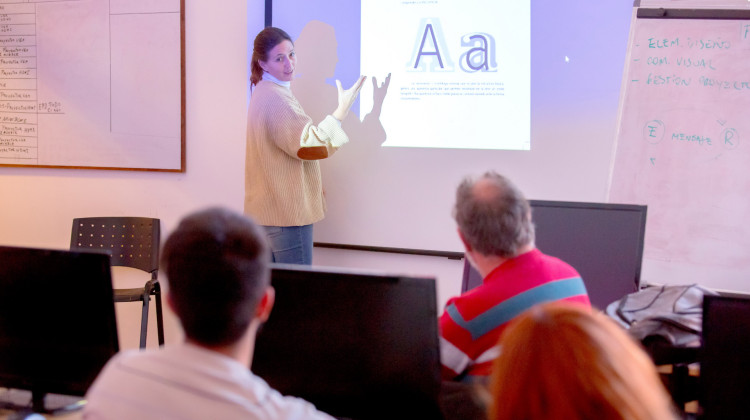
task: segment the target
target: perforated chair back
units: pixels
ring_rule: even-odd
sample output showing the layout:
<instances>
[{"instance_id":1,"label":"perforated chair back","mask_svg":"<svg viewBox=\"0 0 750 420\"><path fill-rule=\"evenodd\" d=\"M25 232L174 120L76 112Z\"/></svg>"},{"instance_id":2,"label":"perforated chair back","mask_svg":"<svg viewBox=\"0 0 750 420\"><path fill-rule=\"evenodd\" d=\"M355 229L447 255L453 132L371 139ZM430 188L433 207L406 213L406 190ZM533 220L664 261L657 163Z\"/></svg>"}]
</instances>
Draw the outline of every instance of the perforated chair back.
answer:
<instances>
[{"instance_id":1,"label":"perforated chair back","mask_svg":"<svg viewBox=\"0 0 750 420\"><path fill-rule=\"evenodd\" d=\"M158 277L160 234L160 220L155 218L137 217L90 217L73 219L70 250L105 252L110 255L111 265L134 268L151 274L151 278L142 288L114 290L114 301L119 302L139 301L143 302L142 313L140 347L144 348L146 344L149 302L151 296L155 296L159 346L164 344L163 321L160 288Z\"/></svg>"},{"instance_id":2,"label":"perforated chair back","mask_svg":"<svg viewBox=\"0 0 750 420\"><path fill-rule=\"evenodd\" d=\"M159 261L160 226L159 219L140 217L93 217L74 219L71 240L71 249L104 251L111 255L111 266L122 266L136 268L153 274L157 272Z\"/></svg>"}]
</instances>

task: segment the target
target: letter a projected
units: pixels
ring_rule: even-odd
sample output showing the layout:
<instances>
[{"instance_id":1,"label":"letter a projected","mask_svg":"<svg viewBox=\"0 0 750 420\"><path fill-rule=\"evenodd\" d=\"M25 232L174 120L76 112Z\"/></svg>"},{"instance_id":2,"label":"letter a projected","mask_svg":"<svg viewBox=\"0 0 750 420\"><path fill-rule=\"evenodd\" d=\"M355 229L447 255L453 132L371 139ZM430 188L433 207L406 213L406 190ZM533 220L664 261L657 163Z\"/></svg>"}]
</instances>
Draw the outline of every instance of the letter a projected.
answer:
<instances>
[{"instance_id":1,"label":"letter a projected","mask_svg":"<svg viewBox=\"0 0 750 420\"><path fill-rule=\"evenodd\" d=\"M493 72L497 71L497 66L495 48L495 40L490 34L482 33L478 33L463 36L461 43L463 47L473 47L468 50L461 56L460 65L462 70L469 73L478 71L487 72Z\"/></svg>"},{"instance_id":2,"label":"letter a projected","mask_svg":"<svg viewBox=\"0 0 750 420\"><path fill-rule=\"evenodd\" d=\"M420 32L421 36L417 38L417 43L415 43L415 47L410 66L412 71L430 72L437 71L453 71L454 67L453 63L450 58L445 42L442 35L442 30L438 19L423 19L420 25Z\"/></svg>"}]
</instances>

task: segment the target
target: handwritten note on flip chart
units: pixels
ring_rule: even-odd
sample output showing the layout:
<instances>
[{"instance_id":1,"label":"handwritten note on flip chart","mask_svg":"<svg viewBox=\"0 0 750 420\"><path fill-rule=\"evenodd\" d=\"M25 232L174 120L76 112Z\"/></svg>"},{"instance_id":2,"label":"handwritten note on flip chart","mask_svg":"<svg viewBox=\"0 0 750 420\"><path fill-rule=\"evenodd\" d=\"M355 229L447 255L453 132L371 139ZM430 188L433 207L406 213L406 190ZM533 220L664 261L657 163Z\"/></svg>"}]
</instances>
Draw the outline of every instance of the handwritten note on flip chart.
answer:
<instances>
[{"instance_id":1,"label":"handwritten note on flip chart","mask_svg":"<svg viewBox=\"0 0 750 420\"><path fill-rule=\"evenodd\" d=\"M67 167L175 171L184 171L184 82L182 60L182 42L183 0L0 0L0 166Z\"/></svg>"},{"instance_id":2,"label":"handwritten note on flip chart","mask_svg":"<svg viewBox=\"0 0 750 420\"><path fill-rule=\"evenodd\" d=\"M697 283L721 289L750 291L750 19L706 19L635 18L631 30L631 42L623 82L620 119L609 196L611 202L647 204L648 218L644 256L644 280L653 283Z\"/></svg>"}]
</instances>

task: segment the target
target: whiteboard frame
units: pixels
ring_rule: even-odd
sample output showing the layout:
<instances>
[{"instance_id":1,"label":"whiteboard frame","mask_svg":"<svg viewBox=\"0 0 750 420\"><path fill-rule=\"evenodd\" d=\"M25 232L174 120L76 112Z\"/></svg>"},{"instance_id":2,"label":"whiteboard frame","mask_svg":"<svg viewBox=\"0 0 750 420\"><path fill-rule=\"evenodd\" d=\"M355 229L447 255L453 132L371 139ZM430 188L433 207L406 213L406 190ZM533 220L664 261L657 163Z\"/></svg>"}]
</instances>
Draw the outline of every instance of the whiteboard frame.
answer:
<instances>
[{"instance_id":1,"label":"whiteboard frame","mask_svg":"<svg viewBox=\"0 0 750 420\"><path fill-rule=\"evenodd\" d=\"M180 91L180 113L181 117L180 126L180 167L175 169L161 168L135 167L86 166L55 165L25 164L12 164L0 163L0 167L35 168L74 169L110 170L133 171L168 172L184 173L186 170L186 98L185 43L185 0L180 0Z\"/></svg>"}]
</instances>

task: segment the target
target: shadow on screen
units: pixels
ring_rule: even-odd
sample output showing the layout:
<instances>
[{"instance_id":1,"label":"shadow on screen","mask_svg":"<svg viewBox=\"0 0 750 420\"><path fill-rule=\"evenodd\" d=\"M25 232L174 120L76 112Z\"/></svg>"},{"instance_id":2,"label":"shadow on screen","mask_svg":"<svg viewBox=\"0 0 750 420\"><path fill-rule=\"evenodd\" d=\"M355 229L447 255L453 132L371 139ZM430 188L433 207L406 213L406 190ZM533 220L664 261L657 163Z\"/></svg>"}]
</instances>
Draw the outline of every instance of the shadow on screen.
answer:
<instances>
[{"instance_id":1,"label":"shadow on screen","mask_svg":"<svg viewBox=\"0 0 750 420\"><path fill-rule=\"evenodd\" d=\"M252 367L254 372L283 394L301 397L313 403L319 409L338 417L355 419L414 418L439 418L438 397L440 386L440 369L435 279L385 275L369 272L276 265L272 271L272 284L276 290L276 302L269 319L258 334Z\"/></svg>"}]
</instances>

